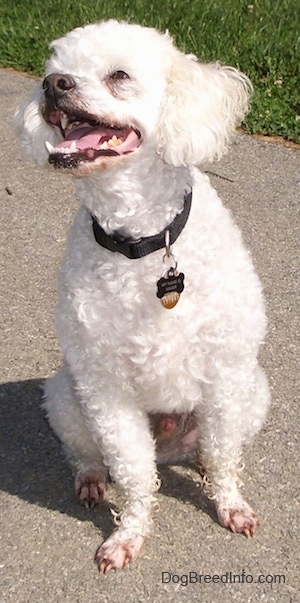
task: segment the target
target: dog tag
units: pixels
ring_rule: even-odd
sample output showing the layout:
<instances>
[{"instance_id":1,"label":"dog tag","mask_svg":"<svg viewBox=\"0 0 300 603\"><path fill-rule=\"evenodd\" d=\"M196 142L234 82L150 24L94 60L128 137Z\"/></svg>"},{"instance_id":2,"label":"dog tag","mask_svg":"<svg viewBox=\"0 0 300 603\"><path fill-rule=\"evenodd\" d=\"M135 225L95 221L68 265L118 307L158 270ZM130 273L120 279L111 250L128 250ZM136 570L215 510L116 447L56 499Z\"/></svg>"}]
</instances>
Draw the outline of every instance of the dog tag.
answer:
<instances>
[{"instance_id":1,"label":"dog tag","mask_svg":"<svg viewBox=\"0 0 300 603\"><path fill-rule=\"evenodd\" d=\"M178 303L181 293L184 289L184 273L178 273L175 269L171 267L167 271L157 282L157 296L161 301L162 305L167 309L171 309Z\"/></svg>"}]
</instances>

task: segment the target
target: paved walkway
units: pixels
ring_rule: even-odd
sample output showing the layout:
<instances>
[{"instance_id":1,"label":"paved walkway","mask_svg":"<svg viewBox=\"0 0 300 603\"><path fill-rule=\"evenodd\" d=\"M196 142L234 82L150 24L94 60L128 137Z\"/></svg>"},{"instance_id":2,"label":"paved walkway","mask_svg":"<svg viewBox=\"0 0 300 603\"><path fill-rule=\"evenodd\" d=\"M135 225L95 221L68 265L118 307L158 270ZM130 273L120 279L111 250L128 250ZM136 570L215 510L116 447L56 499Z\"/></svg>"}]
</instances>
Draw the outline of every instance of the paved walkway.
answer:
<instances>
[{"instance_id":1,"label":"paved walkway","mask_svg":"<svg viewBox=\"0 0 300 603\"><path fill-rule=\"evenodd\" d=\"M42 379L56 369L60 361L53 325L53 308L55 301L56 275L69 225L77 205L70 178L50 172L47 177L24 159L13 134L11 121L15 108L35 84L30 78L2 70L0 74L1 138L0 152L1 238L0 274L1 284L0 409L1 433L0 554L1 600L7 603L84 603L193 602L213 603L220 601L295 603L300 601L299 584L299 411L296 382L299 374L299 299L299 230L300 152L240 135L228 155L219 163L209 167L213 183L232 210L250 248L265 288L270 326L262 360L269 376L273 392L273 406L265 429L245 453L246 468L244 474L246 495L261 517L261 527L253 540L229 533L218 525L210 502L204 499L196 486L197 474L190 469L165 469L162 473L163 485L159 498L160 505L154 537L146 544L141 559L124 572L101 577L92 562L94 550L112 528L108 505L99 510L84 510L75 501L71 474L40 407ZM223 576L219 582L184 583L175 581L189 572L210 576ZM225 584L226 573L239 574L245 571L245 583ZM170 572L174 579L168 583L162 583L162 572ZM274 583L273 575L285 575L285 584ZM264 583L257 583L259 574L267 576ZM114 492L109 490L109 500L116 501Z\"/></svg>"}]
</instances>

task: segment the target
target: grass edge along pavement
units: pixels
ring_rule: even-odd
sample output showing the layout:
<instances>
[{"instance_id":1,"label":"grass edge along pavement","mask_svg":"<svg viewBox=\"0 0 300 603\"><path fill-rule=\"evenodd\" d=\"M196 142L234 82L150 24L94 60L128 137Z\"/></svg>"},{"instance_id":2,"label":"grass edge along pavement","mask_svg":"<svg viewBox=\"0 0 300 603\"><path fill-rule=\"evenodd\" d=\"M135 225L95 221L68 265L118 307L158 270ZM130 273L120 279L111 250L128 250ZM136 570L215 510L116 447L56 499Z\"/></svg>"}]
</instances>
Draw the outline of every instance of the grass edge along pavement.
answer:
<instances>
[{"instance_id":1,"label":"grass edge along pavement","mask_svg":"<svg viewBox=\"0 0 300 603\"><path fill-rule=\"evenodd\" d=\"M141 0L125 0L121 3L117 0L68 0L51 0L15 0L11 3L0 0L0 24L2 32L0 39L0 65L23 71L33 75L42 75L45 58L50 55L48 48L50 41L83 24L109 18L116 18L155 27L162 31L169 30L177 45L185 52L191 52L197 55L201 61L217 61L238 67L248 75L253 83L255 91L252 100L252 108L243 125L245 132L281 137L299 144L300 140L300 75L299 62L300 40L299 35L300 3L295 0L255 0L251 3L241 0L193 0L189 3L184 0L165 0L163 7L160 0L153 0L148 3Z\"/></svg>"}]
</instances>

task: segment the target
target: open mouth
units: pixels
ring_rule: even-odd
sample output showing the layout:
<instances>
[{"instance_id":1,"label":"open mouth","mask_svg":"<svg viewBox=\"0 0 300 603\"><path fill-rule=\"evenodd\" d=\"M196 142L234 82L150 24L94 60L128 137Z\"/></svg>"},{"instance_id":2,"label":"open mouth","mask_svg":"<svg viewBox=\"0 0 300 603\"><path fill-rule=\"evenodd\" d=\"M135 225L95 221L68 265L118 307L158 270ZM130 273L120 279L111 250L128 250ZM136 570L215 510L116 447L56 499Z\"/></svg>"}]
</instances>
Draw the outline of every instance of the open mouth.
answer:
<instances>
[{"instance_id":1,"label":"open mouth","mask_svg":"<svg viewBox=\"0 0 300 603\"><path fill-rule=\"evenodd\" d=\"M58 127L64 139L54 147L50 142L46 142L46 146L49 153L49 163L56 167L69 168L77 168L80 164L88 162L91 163L104 156L113 156L117 157L131 153L137 149L141 143L141 133L136 129L131 126L117 126L113 124L108 124L97 120L86 114L68 114L61 110L56 109L51 112L47 120L50 125Z\"/></svg>"}]
</instances>

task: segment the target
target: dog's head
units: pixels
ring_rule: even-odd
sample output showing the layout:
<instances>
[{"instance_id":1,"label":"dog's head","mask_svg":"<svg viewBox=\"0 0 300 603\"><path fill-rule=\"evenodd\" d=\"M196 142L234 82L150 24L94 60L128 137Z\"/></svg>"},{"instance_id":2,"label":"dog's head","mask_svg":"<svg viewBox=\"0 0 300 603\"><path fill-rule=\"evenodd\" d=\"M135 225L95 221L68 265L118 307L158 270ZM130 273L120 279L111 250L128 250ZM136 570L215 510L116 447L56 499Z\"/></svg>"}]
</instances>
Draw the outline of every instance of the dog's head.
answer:
<instances>
[{"instance_id":1,"label":"dog's head","mask_svg":"<svg viewBox=\"0 0 300 603\"><path fill-rule=\"evenodd\" d=\"M251 85L248 78L235 69L214 64L207 65L199 64L194 56L184 54L177 50L168 34L161 34L155 30L112 20L76 29L50 45L54 53L46 65L45 78L35 91L31 100L17 110L16 126L25 150L40 165L49 162L56 167L64 168L79 176L106 169L138 159L143 152L160 154L162 160L174 166L195 164L221 156L225 149L230 136L247 111Z\"/></svg>"}]
</instances>

